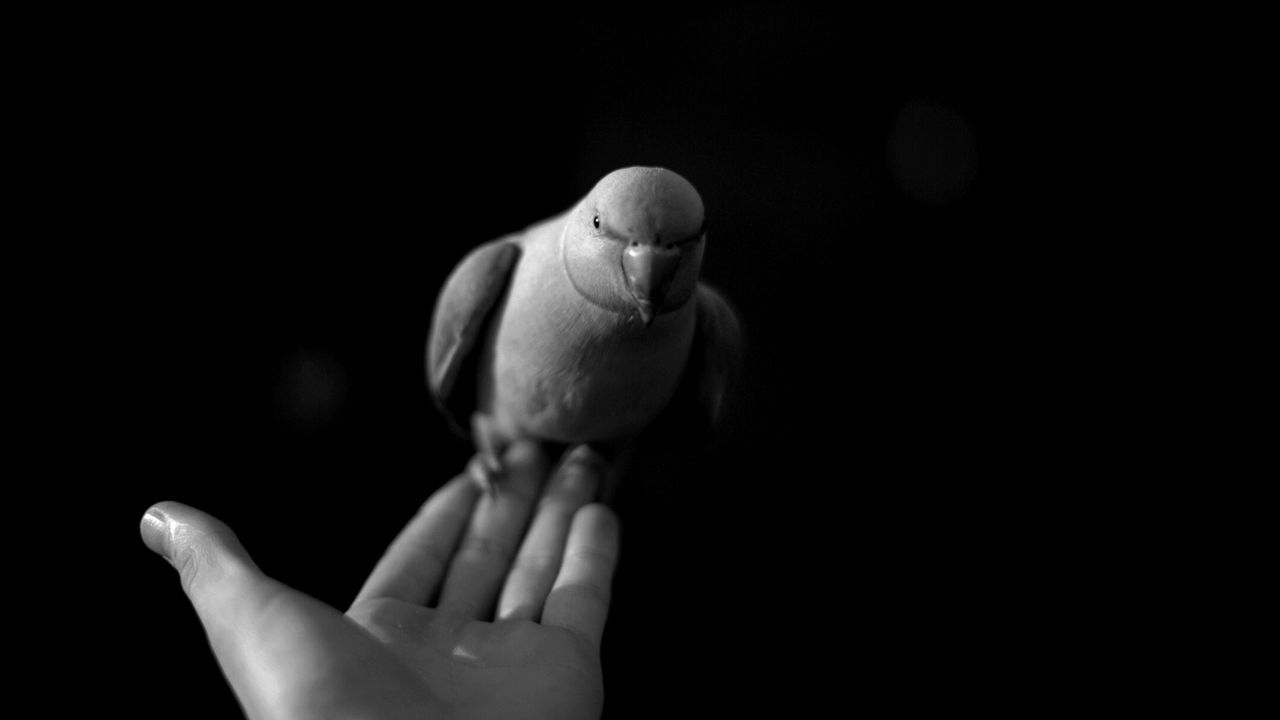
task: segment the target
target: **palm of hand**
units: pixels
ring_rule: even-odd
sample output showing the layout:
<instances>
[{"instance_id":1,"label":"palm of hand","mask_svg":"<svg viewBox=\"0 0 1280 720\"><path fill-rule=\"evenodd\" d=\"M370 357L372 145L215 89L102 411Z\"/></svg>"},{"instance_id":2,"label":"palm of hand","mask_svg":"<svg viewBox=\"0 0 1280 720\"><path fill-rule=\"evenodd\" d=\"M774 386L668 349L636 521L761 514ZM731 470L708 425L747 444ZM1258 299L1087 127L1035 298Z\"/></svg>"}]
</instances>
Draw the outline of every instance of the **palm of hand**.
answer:
<instances>
[{"instance_id":1,"label":"palm of hand","mask_svg":"<svg viewBox=\"0 0 1280 720\"><path fill-rule=\"evenodd\" d=\"M598 648L608 609L610 580L617 556L617 519L608 508L590 503L600 480L585 456L564 464L543 490L544 461L534 448L513 444L505 461L510 474L500 495L481 498L471 479L461 475L435 493L393 542L346 614L262 574L225 524L192 508L171 502L154 506L143 522L143 539L179 569L184 587L208 633L219 663L250 718L580 718L598 718L604 701Z\"/></svg>"},{"instance_id":2,"label":"palm of hand","mask_svg":"<svg viewBox=\"0 0 1280 720\"><path fill-rule=\"evenodd\" d=\"M458 718L597 718L601 714L603 695L598 653L587 640L564 628L543 625L527 620L499 620L494 623L447 616L437 610L390 599L375 599L354 605L347 615L366 630L425 684L430 694L442 700Z\"/></svg>"}]
</instances>

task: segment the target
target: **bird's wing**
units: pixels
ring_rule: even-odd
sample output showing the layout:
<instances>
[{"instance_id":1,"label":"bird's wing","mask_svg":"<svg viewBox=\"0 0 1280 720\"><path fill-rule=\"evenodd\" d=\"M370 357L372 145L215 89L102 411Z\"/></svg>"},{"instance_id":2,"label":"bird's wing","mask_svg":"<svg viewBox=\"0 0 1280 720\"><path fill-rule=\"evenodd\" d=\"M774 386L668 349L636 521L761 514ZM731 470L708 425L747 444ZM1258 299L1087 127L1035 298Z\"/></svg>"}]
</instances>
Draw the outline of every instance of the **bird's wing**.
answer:
<instances>
[{"instance_id":1,"label":"bird's wing","mask_svg":"<svg viewBox=\"0 0 1280 720\"><path fill-rule=\"evenodd\" d=\"M686 371L696 407L708 430L713 432L721 423L724 417L726 403L741 375L743 359L743 338L737 317L729 303L716 291L704 283L699 283L695 297L697 318L695 337Z\"/></svg>"},{"instance_id":2,"label":"bird's wing","mask_svg":"<svg viewBox=\"0 0 1280 720\"><path fill-rule=\"evenodd\" d=\"M695 297L696 328L693 342L677 391L662 413L637 436L623 446L618 463L620 477L612 479L612 489L606 488L606 494L627 486L644 488L643 493L654 498L666 497L682 484L697 477L699 465L692 459L713 457L734 439L738 429L736 399L741 397L741 379L744 362L744 340L737 317L728 302L718 293L700 282ZM629 482L629 478L644 479L638 483Z\"/></svg>"},{"instance_id":3,"label":"bird's wing","mask_svg":"<svg viewBox=\"0 0 1280 720\"><path fill-rule=\"evenodd\" d=\"M436 303L427 349L426 365L428 384L435 402L460 432L466 434L476 400L474 377L478 346L483 337L493 310L504 293L522 250L510 236L480 246L467 255L448 278Z\"/></svg>"},{"instance_id":4,"label":"bird's wing","mask_svg":"<svg viewBox=\"0 0 1280 720\"><path fill-rule=\"evenodd\" d=\"M660 417L650 424L640 437L640 443L651 452L656 448L664 450L680 447L690 450L707 449L728 435L726 406L730 404L738 387L743 365L743 340L739 323L732 308L722 296L704 283L699 283L695 296L696 329L688 358L677 390Z\"/></svg>"}]
</instances>

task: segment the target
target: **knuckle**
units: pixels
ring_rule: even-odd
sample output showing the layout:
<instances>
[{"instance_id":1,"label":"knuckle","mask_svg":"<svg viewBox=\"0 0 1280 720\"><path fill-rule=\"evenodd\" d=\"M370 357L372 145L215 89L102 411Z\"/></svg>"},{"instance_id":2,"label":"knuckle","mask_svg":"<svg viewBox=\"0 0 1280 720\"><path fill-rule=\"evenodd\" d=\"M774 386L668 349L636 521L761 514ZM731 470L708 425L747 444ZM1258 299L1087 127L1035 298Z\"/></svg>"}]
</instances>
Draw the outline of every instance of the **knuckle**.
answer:
<instances>
[{"instance_id":1,"label":"knuckle","mask_svg":"<svg viewBox=\"0 0 1280 720\"><path fill-rule=\"evenodd\" d=\"M409 551L413 557L413 561L415 565L425 566L436 569L448 566L451 554L449 548L445 548L430 539L419 539L408 545Z\"/></svg>"},{"instance_id":2,"label":"knuckle","mask_svg":"<svg viewBox=\"0 0 1280 720\"><path fill-rule=\"evenodd\" d=\"M607 606L610 601L610 589L602 584L589 580L581 579L561 586L556 590L572 596L576 596L580 599L592 604Z\"/></svg>"},{"instance_id":3,"label":"knuckle","mask_svg":"<svg viewBox=\"0 0 1280 720\"><path fill-rule=\"evenodd\" d=\"M553 491L539 500L537 509L539 514L547 514L567 522L568 518L579 505L573 498L567 497L562 493Z\"/></svg>"},{"instance_id":4,"label":"knuckle","mask_svg":"<svg viewBox=\"0 0 1280 720\"><path fill-rule=\"evenodd\" d=\"M178 529L171 541L173 550L172 564L178 571L183 588L189 595L200 590L201 585L206 583L211 571L222 574L236 570L239 564L232 559L225 550L226 539L221 537L218 529L192 525L187 525Z\"/></svg>"},{"instance_id":5,"label":"knuckle","mask_svg":"<svg viewBox=\"0 0 1280 720\"><path fill-rule=\"evenodd\" d=\"M552 573L559 569L561 562L560 556L546 553L529 553L518 556L513 566L512 574L523 573L535 574Z\"/></svg>"},{"instance_id":6,"label":"knuckle","mask_svg":"<svg viewBox=\"0 0 1280 720\"><path fill-rule=\"evenodd\" d=\"M502 560L510 559L514 551L512 545L496 538L481 536L474 536L465 540L458 554L472 559L485 560L495 559Z\"/></svg>"},{"instance_id":7,"label":"knuckle","mask_svg":"<svg viewBox=\"0 0 1280 720\"><path fill-rule=\"evenodd\" d=\"M404 622L405 606L401 601L385 598L375 598L360 603L349 610L347 615L363 624L370 625L380 625L394 626Z\"/></svg>"},{"instance_id":8,"label":"knuckle","mask_svg":"<svg viewBox=\"0 0 1280 720\"><path fill-rule=\"evenodd\" d=\"M566 551L566 560L571 560L591 568L605 568L612 567L616 559L614 553L593 547L580 547Z\"/></svg>"},{"instance_id":9,"label":"knuckle","mask_svg":"<svg viewBox=\"0 0 1280 720\"><path fill-rule=\"evenodd\" d=\"M175 549L173 564L178 572L183 590L189 595L195 590L200 570L201 563L198 557L198 552L192 545L184 543Z\"/></svg>"}]
</instances>

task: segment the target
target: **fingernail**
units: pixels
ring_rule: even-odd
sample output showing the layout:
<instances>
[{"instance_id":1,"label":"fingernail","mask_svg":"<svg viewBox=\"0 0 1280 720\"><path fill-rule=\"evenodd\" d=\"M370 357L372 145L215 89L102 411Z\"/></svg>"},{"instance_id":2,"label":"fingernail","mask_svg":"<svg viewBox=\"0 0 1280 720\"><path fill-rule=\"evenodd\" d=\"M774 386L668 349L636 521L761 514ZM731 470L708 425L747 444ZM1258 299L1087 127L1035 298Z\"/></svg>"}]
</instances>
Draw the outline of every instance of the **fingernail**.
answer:
<instances>
[{"instance_id":1,"label":"fingernail","mask_svg":"<svg viewBox=\"0 0 1280 720\"><path fill-rule=\"evenodd\" d=\"M592 497L598 492L598 485L605 471L604 463L598 455L588 449L578 449L573 451L567 456L559 473L562 486L571 491L585 491Z\"/></svg>"},{"instance_id":2,"label":"fingernail","mask_svg":"<svg viewBox=\"0 0 1280 720\"><path fill-rule=\"evenodd\" d=\"M600 472L605 469L605 462L599 454L586 445L579 445L570 450L564 461L565 471L581 471Z\"/></svg>"},{"instance_id":3,"label":"fingernail","mask_svg":"<svg viewBox=\"0 0 1280 720\"><path fill-rule=\"evenodd\" d=\"M533 462L538 458L539 448L535 442L521 440L512 442L508 447L505 454L508 463L515 465L525 465Z\"/></svg>"},{"instance_id":4,"label":"fingernail","mask_svg":"<svg viewBox=\"0 0 1280 720\"><path fill-rule=\"evenodd\" d=\"M141 523L141 532L144 543L155 553L167 558L168 554L169 520L167 516L156 507L151 507L145 514Z\"/></svg>"}]
</instances>

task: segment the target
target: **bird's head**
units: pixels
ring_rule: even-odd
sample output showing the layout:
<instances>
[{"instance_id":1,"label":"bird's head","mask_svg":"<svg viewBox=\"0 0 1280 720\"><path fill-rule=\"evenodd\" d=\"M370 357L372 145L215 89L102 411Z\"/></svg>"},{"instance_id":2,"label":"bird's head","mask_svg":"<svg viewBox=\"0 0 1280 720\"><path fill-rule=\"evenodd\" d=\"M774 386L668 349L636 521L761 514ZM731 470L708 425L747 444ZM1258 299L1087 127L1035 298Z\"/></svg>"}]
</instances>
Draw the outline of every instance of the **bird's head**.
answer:
<instances>
[{"instance_id":1,"label":"bird's head","mask_svg":"<svg viewBox=\"0 0 1280 720\"><path fill-rule=\"evenodd\" d=\"M569 214L562 237L563 263L570 279L580 295L597 305L620 313L635 314L647 327L662 313L674 311L689 301L695 293L706 238L703 202L694 187L680 175L662 168L630 167L607 174Z\"/></svg>"}]
</instances>

